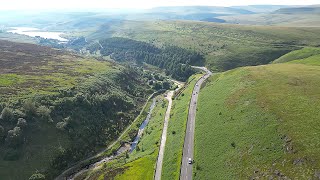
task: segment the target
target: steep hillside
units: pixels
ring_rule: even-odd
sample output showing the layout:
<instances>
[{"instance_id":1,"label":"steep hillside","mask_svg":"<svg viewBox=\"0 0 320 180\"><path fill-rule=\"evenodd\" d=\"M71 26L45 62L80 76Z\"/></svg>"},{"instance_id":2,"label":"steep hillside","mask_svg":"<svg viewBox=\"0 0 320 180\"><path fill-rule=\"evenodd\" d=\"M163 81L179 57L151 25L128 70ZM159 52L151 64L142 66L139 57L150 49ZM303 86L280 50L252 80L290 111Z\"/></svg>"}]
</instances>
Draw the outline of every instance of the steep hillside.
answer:
<instances>
[{"instance_id":1,"label":"steep hillside","mask_svg":"<svg viewBox=\"0 0 320 180\"><path fill-rule=\"evenodd\" d=\"M318 56L311 61L300 60L305 64L295 64L299 62L292 61L288 64L276 64L253 67L245 67L214 75L200 92L200 99L196 120L195 155L194 175L195 179L289 179L318 179L320 166L320 150L319 119L320 115L318 109L320 102L319 88L320 78L320 66L314 66L316 61L319 65L320 57Z\"/></svg>"},{"instance_id":2,"label":"steep hillside","mask_svg":"<svg viewBox=\"0 0 320 180\"><path fill-rule=\"evenodd\" d=\"M148 95L153 91L146 84L147 79L142 78L142 70L126 67L95 59L89 59L70 53L45 47L29 44L21 44L4 41L0 41L0 60L1 66L0 75L0 176L4 179L27 179L37 171L45 175L47 179L51 179L70 165L90 155L103 148L117 137L132 121L138 113Z\"/></svg>"}]
</instances>

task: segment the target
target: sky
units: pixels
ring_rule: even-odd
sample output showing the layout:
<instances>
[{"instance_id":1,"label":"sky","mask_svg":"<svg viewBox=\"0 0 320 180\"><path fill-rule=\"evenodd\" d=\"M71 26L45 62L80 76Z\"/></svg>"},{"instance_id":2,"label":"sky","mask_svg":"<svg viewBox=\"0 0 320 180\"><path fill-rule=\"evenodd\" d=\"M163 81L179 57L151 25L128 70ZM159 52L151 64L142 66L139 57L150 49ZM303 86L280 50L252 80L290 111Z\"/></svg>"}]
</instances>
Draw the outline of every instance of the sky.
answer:
<instances>
[{"instance_id":1,"label":"sky","mask_svg":"<svg viewBox=\"0 0 320 180\"><path fill-rule=\"evenodd\" d=\"M122 8L129 9L127 8L140 9L146 9L154 7L163 6L190 6L194 5L215 6L227 6L250 5L262 4L283 5L303 5L320 4L320 0L0 0L0 10L15 10L50 9L84 9L88 8L92 9L97 8Z\"/></svg>"}]
</instances>

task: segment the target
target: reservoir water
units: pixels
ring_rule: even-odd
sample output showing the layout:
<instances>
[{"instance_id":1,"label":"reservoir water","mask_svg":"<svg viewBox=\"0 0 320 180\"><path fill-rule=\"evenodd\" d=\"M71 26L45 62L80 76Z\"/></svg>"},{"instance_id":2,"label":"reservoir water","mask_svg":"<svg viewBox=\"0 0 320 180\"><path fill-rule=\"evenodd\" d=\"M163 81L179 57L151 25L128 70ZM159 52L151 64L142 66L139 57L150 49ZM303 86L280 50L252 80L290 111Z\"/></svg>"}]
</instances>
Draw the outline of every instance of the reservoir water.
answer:
<instances>
[{"instance_id":1,"label":"reservoir water","mask_svg":"<svg viewBox=\"0 0 320 180\"><path fill-rule=\"evenodd\" d=\"M68 40L69 39L62 38L61 35L65 34L61 32L60 32L41 31L41 30L36 28L22 27L12 27L10 28L13 29L6 32L18 34L25 35L32 37L36 37L37 36L48 39L53 39L58 40L62 42L67 42Z\"/></svg>"}]
</instances>

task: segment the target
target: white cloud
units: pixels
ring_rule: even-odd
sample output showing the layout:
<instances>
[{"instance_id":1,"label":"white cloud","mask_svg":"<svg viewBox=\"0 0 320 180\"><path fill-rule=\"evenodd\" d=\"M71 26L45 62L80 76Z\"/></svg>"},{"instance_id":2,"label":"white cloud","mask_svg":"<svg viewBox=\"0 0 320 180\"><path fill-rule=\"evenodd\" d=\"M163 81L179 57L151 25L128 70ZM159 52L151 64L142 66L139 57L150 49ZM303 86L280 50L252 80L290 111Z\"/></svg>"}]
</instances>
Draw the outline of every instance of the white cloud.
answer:
<instances>
[{"instance_id":1,"label":"white cloud","mask_svg":"<svg viewBox=\"0 0 320 180\"><path fill-rule=\"evenodd\" d=\"M247 5L258 4L266 4L289 5L299 5L320 4L320 0L257 0L219 0L221 1L215 0L0 0L0 9L53 9L86 8L149 8L159 6L184 6L197 5L220 6Z\"/></svg>"}]
</instances>

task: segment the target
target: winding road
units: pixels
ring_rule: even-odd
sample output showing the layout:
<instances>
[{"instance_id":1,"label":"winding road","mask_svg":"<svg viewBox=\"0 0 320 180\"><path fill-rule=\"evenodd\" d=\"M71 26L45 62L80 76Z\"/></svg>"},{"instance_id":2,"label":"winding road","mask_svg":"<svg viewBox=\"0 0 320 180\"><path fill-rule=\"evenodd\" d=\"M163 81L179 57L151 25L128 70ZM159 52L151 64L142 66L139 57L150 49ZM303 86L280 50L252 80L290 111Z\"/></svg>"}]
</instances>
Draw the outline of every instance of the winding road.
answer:
<instances>
[{"instance_id":1,"label":"winding road","mask_svg":"<svg viewBox=\"0 0 320 180\"><path fill-rule=\"evenodd\" d=\"M213 74L206 68L204 67L197 67L193 66L193 68L201 69L202 70L206 72L206 74L199 79L196 84L193 90L193 91L189 106L189 110L187 123L187 127L186 131L184 144L183 151L182 161L180 173L180 180L191 180L192 178L192 164L189 164L188 160L190 157L193 161L194 147L194 141L195 121L198 97L202 83L209 77Z\"/></svg>"}]
</instances>

